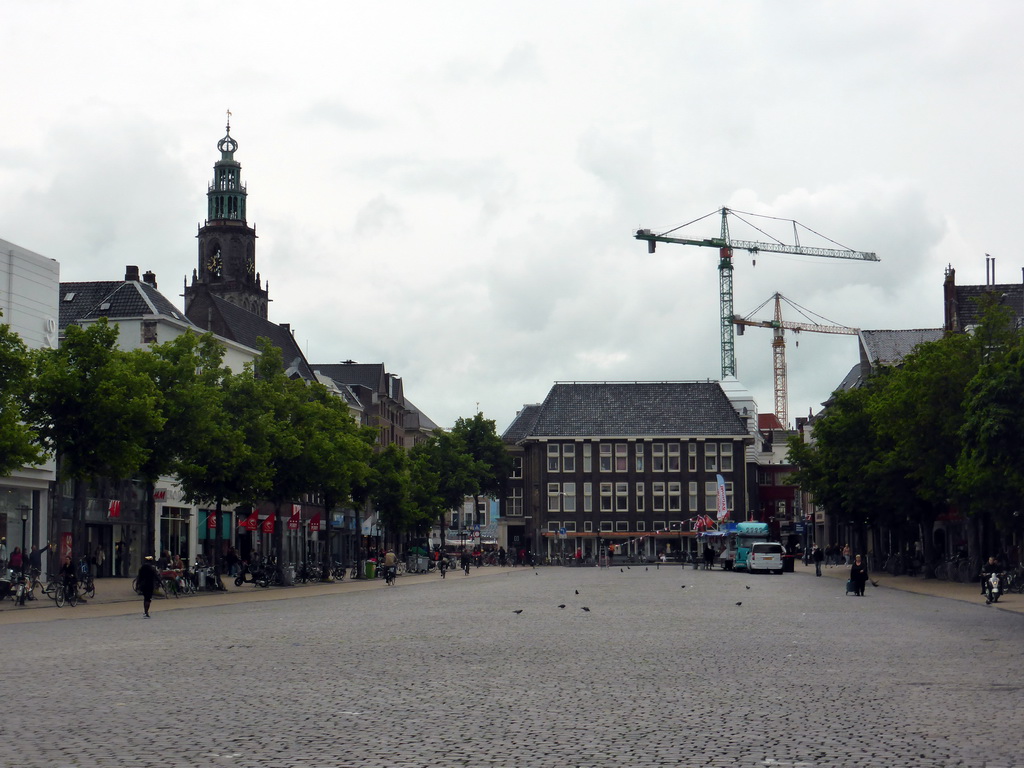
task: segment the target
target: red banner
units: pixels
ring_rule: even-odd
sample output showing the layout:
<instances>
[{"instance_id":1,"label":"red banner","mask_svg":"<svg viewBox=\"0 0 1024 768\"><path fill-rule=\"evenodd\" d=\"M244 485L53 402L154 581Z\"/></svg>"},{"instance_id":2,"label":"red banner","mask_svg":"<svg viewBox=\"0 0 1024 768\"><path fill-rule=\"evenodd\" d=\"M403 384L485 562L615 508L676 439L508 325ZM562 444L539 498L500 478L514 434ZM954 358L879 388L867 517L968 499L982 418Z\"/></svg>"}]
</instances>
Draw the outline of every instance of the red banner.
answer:
<instances>
[{"instance_id":1,"label":"red banner","mask_svg":"<svg viewBox=\"0 0 1024 768\"><path fill-rule=\"evenodd\" d=\"M121 513L121 500L111 500L108 505L108 516L111 518L119 518Z\"/></svg>"},{"instance_id":2,"label":"red banner","mask_svg":"<svg viewBox=\"0 0 1024 768\"><path fill-rule=\"evenodd\" d=\"M319 532L321 529L321 517L318 511L311 519L309 524L309 528L310 532Z\"/></svg>"},{"instance_id":3,"label":"red banner","mask_svg":"<svg viewBox=\"0 0 1024 768\"><path fill-rule=\"evenodd\" d=\"M276 515L272 511L268 516L263 522L261 528L262 532L267 533L273 533L275 524L275 519Z\"/></svg>"},{"instance_id":4,"label":"red banner","mask_svg":"<svg viewBox=\"0 0 1024 768\"><path fill-rule=\"evenodd\" d=\"M253 512L244 520L240 522L238 527L251 531L256 531L259 525L259 520L258 518L259 514L258 510L253 510Z\"/></svg>"},{"instance_id":5,"label":"red banner","mask_svg":"<svg viewBox=\"0 0 1024 768\"><path fill-rule=\"evenodd\" d=\"M298 530L300 526L301 509L301 505L293 504L292 507L292 513L287 525L289 530Z\"/></svg>"},{"instance_id":6,"label":"red banner","mask_svg":"<svg viewBox=\"0 0 1024 768\"><path fill-rule=\"evenodd\" d=\"M207 530L216 530L217 526L217 515L216 511L212 511L208 513L207 522Z\"/></svg>"}]
</instances>

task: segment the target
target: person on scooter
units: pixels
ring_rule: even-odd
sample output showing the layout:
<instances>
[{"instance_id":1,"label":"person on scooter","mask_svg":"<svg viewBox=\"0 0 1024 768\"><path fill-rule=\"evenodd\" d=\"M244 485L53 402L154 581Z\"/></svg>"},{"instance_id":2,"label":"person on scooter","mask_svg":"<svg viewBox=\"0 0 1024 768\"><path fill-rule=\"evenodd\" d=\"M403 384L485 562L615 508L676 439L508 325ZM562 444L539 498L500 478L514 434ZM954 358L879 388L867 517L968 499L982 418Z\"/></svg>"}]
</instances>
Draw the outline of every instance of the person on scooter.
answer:
<instances>
[{"instance_id":1,"label":"person on scooter","mask_svg":"<svg viewBox=\"0 0 1024 768\"><path fill-rule=\"evenodd\" d=\"M1004 570L997 557L991 555L988 560L982 567L981 580L981 592L982 596L990 597L990 577L994 574L998 575L1000 586L1000 590L1002 590L1002 574Z\"/></svg>"}]
</instances>

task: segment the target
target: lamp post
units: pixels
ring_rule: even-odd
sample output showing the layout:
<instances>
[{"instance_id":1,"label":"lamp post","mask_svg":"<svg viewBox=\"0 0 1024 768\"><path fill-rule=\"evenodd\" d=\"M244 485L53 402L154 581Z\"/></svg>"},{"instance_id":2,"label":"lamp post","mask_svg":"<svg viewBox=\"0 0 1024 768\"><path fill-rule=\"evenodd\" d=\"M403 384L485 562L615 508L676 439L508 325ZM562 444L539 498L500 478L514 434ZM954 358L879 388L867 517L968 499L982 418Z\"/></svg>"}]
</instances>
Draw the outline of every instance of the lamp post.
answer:
<instances>
[{"instance_id":1,"label":"lamp post","mask_svg":"<svg viewBox=\"0 0 1024 768\"><path fill-rule=\"evenodd\" d=\"M25 570L25 564L27 557L25 549L26 545L26 535L27 523L29 516L30 508L26 506L21 506L19 509L21 516L22 525L21 536L21 553L22 557L21 562L21 575L24 576Z\"/></svg>"}]
</instances>

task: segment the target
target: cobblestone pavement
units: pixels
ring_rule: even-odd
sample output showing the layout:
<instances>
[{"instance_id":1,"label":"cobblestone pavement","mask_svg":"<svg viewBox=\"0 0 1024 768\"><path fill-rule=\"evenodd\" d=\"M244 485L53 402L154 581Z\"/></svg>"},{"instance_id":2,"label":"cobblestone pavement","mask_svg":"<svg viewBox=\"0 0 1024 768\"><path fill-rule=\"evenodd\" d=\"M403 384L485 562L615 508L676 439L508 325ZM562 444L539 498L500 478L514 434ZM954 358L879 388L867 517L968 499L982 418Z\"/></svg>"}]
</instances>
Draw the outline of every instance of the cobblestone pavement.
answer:
<instances>
[{"instance_id":1,"label":"cobblestone pavement","mask_svg":"<svg viewBox=\"0 0 1024 768\"><path fill-rule=\"evenodd\" d=\"M0 765L31 768L83 766L392 767L529 766L539 768L650 766L1005 768L1024 766L1024 736L1018 713L1024 687L1020 638L1024 620L1009 595L1006 609L881 586L863 597L845 596L838 573L818 580L805 573L770 576L635 566L609 569L481 569L472 576L406 577L393 589L376 582L308 589L237 592L218 602L196 598L156 602L153 620L142 619L137 601L15 612L5 602L0 625L5 651L0 661L5 707ZM275 593L292 599L254 599Z\"/></svg>"}]
</instances>

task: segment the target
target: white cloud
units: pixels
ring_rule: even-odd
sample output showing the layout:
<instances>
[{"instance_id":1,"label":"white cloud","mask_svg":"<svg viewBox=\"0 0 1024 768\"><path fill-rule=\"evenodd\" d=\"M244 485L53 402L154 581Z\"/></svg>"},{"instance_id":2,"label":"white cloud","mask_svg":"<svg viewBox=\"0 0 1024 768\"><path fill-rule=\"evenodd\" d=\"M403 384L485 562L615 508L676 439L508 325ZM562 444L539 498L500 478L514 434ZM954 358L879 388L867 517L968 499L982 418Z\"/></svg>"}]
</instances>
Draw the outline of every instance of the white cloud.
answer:
<instances>
[{"instance_id":1,"label":"white cloud","mask_svg":"<svg viewBox=\"0 0 1024 768\"><path fill-rule=\"evenodd\" d=\"M196 265L195 228L205 217L205 195L228 107L249 196L249 219L257 225L259 269L271 287L271 319L290 323L314 361L379 360L404 379L409 397L442 425L481 407L503 427L523 403L541 400L555 379L711 379L720 373L718 255L713 249L663 245L652 255L631 234L637 228L667 229L725 206L797 221L848 247L878 252L880 264L805 257L736 254L734 309L745 314L777 291L837 322L864 328L939 326L943 269L952 263L961 283L982 282L984 253L998 256L1000 278L1017 280L1021 268L1013 206L1020 169L1016 130L1024 105L1024 63L1015 51L1024 9L1005 1L972 7L946 0L925 4L712 3L594 2L588 4L439 2L374 5L251 2L231 19L231 38L220 37L208 6L188 0L171 6L22 4L10 7L0 42L17 75L0 81L8 121L0 145L0 237L60 260L64 280L118 279L127 263L155 271L168 298ZM816 407L857 359L853 339L807 334L787 346L792 414ZM736 345L740 377L767 411L772 406L771 335L752 328ZM761 233L735 225L734 238L792 237L792 227L777 221ZM714 216L693 226L703 236L716 236L721 222ZM827 246L805 231L801 243Z\"/></svg>"}]
</instances>

